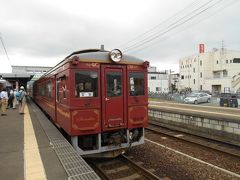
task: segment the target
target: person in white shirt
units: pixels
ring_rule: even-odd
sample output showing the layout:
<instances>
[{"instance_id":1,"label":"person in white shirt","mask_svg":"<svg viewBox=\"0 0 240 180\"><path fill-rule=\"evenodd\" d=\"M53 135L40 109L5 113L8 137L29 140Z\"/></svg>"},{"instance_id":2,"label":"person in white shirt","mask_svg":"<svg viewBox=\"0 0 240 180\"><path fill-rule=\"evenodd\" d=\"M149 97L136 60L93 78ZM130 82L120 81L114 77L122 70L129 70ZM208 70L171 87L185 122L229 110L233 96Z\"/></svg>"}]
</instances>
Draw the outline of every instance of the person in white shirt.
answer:
<instances>
[{"instance_id":1,"label":"person in white shirt","mask_svg":"<svg viewBox=\"0 0 240 180\"><path fill-rule=\"evenodd\" d=\"M19 100L19 112L20 114L24 114L24 109L26 102L26 93L23 86L21 86L20 88L19 95L20 93Z\"/></svg>"},{"instance_id":2,"label":"person in white shirt","mask_svg":"<svg viewBox=\"0 0 240 180\"><path fill-rule=\"evenodd\" d=\"M18 90L14 89L13 94L14 97L13 102L13 109L16 109L17 99L16 97L17 91Z\"/></svg>"},{"instance_id":3,"label":"person in white shirt","mask_svg":"<svg viewBox=\"0 0 240 180\"><path fill-rule=\"evenodd\" d=\"M6 90L6 88L5 88L1 91L0 95L1 103L1 113L2 117L3 115L7 115L6 110L8 103L8 94Z\"/></svg>"}]
</instances>

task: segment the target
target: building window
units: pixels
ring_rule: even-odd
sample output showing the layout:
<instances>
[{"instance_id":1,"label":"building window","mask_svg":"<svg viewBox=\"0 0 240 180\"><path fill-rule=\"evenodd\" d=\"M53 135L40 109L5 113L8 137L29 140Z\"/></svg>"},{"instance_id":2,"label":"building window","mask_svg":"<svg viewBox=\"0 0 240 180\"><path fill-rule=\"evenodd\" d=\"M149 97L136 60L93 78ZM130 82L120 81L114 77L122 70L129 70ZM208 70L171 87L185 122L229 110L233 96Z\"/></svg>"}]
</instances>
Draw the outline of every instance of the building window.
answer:
<instances>
[{"instance_id":1,"label":"building window","mask_svg":"<svg viewBox=\"0 0 240 180\"><path fill-rule=\"evenodd\" d=\"M228 60L226 60L226 63L228 63Z\"/></svg>"},{"instance_id":2,"label":"building window","mask_svg":"<svg viewBox=\"0 0 240 180\"><path fill-rule=\"evenodd\" d=\"M202 78L202 71L200 74L200 78Z\"/></svg>"},{"instance_id":3,"label":"building window","mask_svg":"<svg viewBox=\"0 0 240 180\"><path fill-rule=\"evenodd\" d=\"M195 68L193 68L193 72L195 73Z\"/></svg>"},{"instance_id":4,"label":"building window","mask_svg":"<svg viewBox=\"0 0 240 180\"><path fill-rule=\"evenodd\" d=\"M230 63L232 63L232 60L230 60Z\"/></svg>"},{"instance_id":5,"label":"building window","mask_svg":"<svg viewBox=\"0 0 240 180\"><path fill-rule=\"evenodd\" d=\"M216 63L218 64L218 59Z\"/></svg>"},{"instance_id":6,"label":"building window","mask_svg":"<svg viewBox=\"0 0 240 180\"><path fill-rule=\"evenodd\" d=\"M193 82L194 82L195 85L195 78Z\"/></svg>"},{"instance_id":7,"label":"building window","mask_svg":"<svg viewBox=\"0 0 240 180\"><path fill-rule=\"evenodd\" d=\"M156 91L158 92L161 91L161 87L156 87Z\"/></svg>"},{"instance_id":8,"label":"building window","mask_svg":"<svg viewBox=\"0 0 240 180\"><path fill-rule=\"evenodd\" d=\"M228 75L228 71L224 70L223 71L223 77L227 77Z\"/></svg>"},{"instance_id":9,"label":"building window","mask_svg":"<svg viewBox=\"0 0 240 180\"><path fill-rule=\"evenodd\" d=\"M233 61L233 63L240 63L240 58L234 58Z\"/></svg>"},{"instance_id":10,"label":"building window","mask_svg":"<svg viewBox=\"0 0 240 180\"><path fill-rule=\"evenodd\" d=\"M202 66L202 60L200 60L200 66Z\"/></svg>"},{"instance_id":11,"label":"building window","mask_svg":"<svg viewBox=\"0 0 240 180\"><path fill-rule=\"evenodd\" d=\"M219 71L217 72L213 72L213 78L220 78L221 76L220 72Z\"/></svg>"},{"instance_id":12,"label":"building window","mask_svg":"<svg viewBox=\"0 0 240 180\"><path fill-rule=\"evenodd\" d=\"M181 75L181 79L184 79L184 75Z\"/></svg>"},{"instance_id":13,"label":"building window","mask_svg":"<svg viewBox=\"0 0 240 180\"><path fill-rule=\"evenodd\" d=\"M191 68L191 63L190 66Z\"/></svg>"},{"instance_id":14,"label":"building window","mask_svg":"<svg viewBox=\"0 0 240 180\"><path fill-rule=\"evenodd\" d=\"M200 90L202 90L202 85L200 85Z\"/></svg>"},{"instance_id":15,"label":"building window","mask_svg":"<svg viewBox=\"0 0 240 180\"><path fill-rule=\"evenodd\" d=\"M150 79L152 80L156 80L156 76L151 76Z\"/></svg>"}]
</instances>

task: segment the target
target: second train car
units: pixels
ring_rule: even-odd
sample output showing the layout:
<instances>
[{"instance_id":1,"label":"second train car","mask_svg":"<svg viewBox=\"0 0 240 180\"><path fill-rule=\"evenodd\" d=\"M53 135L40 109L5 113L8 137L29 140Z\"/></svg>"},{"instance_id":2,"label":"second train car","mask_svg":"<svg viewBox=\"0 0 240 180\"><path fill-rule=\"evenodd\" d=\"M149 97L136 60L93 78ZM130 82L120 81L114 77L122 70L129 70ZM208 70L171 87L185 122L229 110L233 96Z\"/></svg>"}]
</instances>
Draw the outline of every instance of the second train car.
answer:
<instances>
[{"instance_id":1,"label":"second train car","mask_svg":"<svg viewBox=\"0 0 240 180\"><path fill-rule=\"evenodd\" d=\"M116 49L109 51L98 49L92 49L74 52L50 70L34 83L33 90L33 97L35 101L50 117L55 124L67 134L73 146L81 155L99 157L110 157L115 156L131 146L139 145L144 143L144 129L147 125L148 121L148 103L147 74L148 62L135 57L122 54L120 50Z\"/></svg>"}]
</instances>

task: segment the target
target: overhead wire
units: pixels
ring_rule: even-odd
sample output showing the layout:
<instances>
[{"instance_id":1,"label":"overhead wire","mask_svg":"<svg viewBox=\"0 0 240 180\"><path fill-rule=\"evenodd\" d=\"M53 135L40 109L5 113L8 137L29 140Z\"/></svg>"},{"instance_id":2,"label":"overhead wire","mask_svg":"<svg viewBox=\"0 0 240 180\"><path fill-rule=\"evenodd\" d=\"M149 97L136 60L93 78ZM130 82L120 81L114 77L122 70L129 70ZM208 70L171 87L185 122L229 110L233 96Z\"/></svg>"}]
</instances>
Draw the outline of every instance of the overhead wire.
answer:
<instances>
[{"instance_id":1,"label":"overhead wire","mask_svg":"<svg viewBox=\"0 0 240 180\"><path fill-rule=\"evenodd\" d=\"M7 52L7 50L3 39L1 34L0 32L0 37L1 43L5 52L7 58L11 66L11 62Z\"/></svg>"},{"instance_id":2,"label":"overhead wire","mask_svg":"<svg viewBox=\"0 0 240 180\"><path fill-rule=\"evenodd\" d=\"M210 3L215 0L211 0L206 3L202 5L196 9L195 9L186 15L182 17L173 23L168 26L167 28L163 29L152 35L140 41L139 42L127 47L128 48L123 49L124 52L126 52L139 47L143 46L143 45L152 41L164 35L170 31L184 24L194 18L205 12L209 9L215 6L223 0L219 0L216 2L212 4L208 5ZM206 6L208 7L205 7Z\"/></svg>"},{"instance_id":3,"label":"overhead wire","mask_svg":"<svg viewBox=\"0 0 240 180\"><path fill-rule=\"evenodd\" d=\"M116 46L121 49L121 47L127 46L128 44L132 43L142 37L148 34L153 32L155 30L161 27L162 26L163 26L170 21L172 21L177 17L179 16L177 15L184 13L187 9L191 8L195 8L193 7L199 4L199 0L197 0L193 2L188 5L183 9L179 11L169 18L158 24L152 28L143 33L139 35L133 39L125 43L121 43L123 44Z\"/></svg>"},{"instance_id":4,"label":"overhead wire","mask_svg":"<svg viewBox=\"0 0 240 180\"><path fill-rule=\"evenodd\" d=\"M225 1L223 2L227 4L223 4L222 7L219 7L221 8L216 10L220 11L226 8L232 4L237 2L234 0L233 0L229 2ZM136 50L128 50L131 51L132 53L135 52L136 52L147 48L152 46L157 43L159 42L158 41L154 42L154 43L140 48L136 48ZM164 35L162 39L164 40L167 39L166 35L165 37ZM212 14L213 15L208 16L208 18L214 15L216 15L216 12ZM198 21L198 23L204 20L205 19L200 19L202 20ZM184 31L186 29L185 27Z\"/></svg>"},{"instance_id":5,"label":"overhead wire","mask_svg":"<svg viewBox=\"0 0 240 180\"><path fill-rule=\"evenodd\" d=\"M171 30L175 28L180 25L177 23L184 23L190 20L197 15L201 14L201 13L210 8L207 5L213 1L215 0L210 0L202 5L196 9L194 9L182 17L179 18L179 19L167 26L167 28L162 29L156 33L149 36L150 37L145 38L134 44L123 49L124 52L129 51L129 50L139 46L143 44L153 40L158 37L159 37L159 33L161 35L165 34ZM203 10L200 10L203 8L204 8L206 9ZM208 7L205 8L205 6L207 6ZM198 12L199 10L201 11L199 12ZM187 17L191 16L190 17L190 18ZM185 20L186 18L187 20L187 21ZM218 0L221 1L223 0Z\"/></svg>"}]
</instances>

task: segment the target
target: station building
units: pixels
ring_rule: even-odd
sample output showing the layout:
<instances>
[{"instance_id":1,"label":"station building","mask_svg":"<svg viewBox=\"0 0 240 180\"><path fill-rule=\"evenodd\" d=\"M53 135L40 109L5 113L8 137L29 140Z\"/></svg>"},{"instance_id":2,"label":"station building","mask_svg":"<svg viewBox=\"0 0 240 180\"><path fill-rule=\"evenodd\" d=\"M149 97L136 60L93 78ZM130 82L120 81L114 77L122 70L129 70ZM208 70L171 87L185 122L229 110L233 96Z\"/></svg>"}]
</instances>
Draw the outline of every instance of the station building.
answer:
<instances>
[{"instance_id":1,"label":"station building","mask_svg":"<svg viewBox=\"0 0 240 180\"><path fill-rule=\"evenodd\" d=\"M24 86L25 87L27 86L27 82L31 80L33 77L34 76L41 75L48 71L52 67L33 66L12 66L12 73L4 73L0 74L1 78L5 79L6 80L10 83L10 86L14 89L19 89L20 86Z\"/></svg>"},{"instance_id":2,"label":"station building","mask_svg":"<svg viewBox=\"0 0 240 180\"><path fill-rule=\"evenodd\" d=\"M213 93L217 94L223 92L240 92L240 51L236 51L225 49L226 48L216 49L215 48L210 52L204 52L204 48L200 47L201 51L197 54L180 59L179 64L180 79L179 88L182 90L187 89L191 89L192 91L207 90Z\"/></svg>"}]
</instances>

